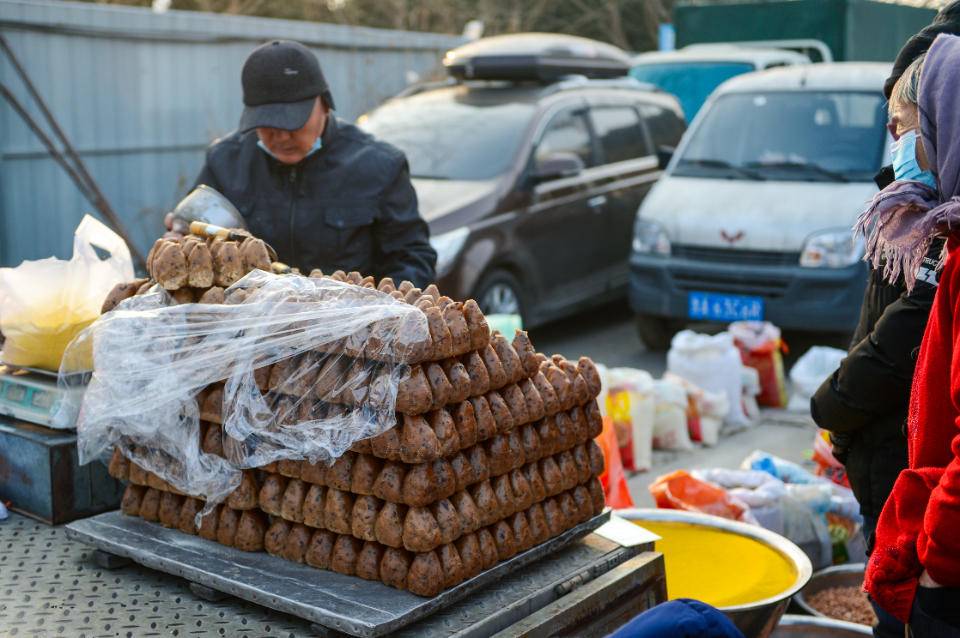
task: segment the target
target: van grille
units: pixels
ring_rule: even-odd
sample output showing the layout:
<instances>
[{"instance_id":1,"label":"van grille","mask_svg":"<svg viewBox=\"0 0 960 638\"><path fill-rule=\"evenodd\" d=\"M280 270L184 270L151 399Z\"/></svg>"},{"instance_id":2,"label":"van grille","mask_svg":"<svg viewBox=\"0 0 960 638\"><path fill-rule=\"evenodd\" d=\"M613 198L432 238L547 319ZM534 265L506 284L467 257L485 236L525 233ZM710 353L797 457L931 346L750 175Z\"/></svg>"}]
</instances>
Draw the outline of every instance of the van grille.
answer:
<instances>
[{"instance_id":1,"label":"van grille","mask_svg":"<svg viewBox=\"0 0 960 638\"><path fill-rule=\"evenodd\" d=\"M672 255L676 257L696 261L746 265L747 266L794 266L799 264L800 253L750 250L727 248L719 248L690 245L672 245Z\"/></svg>"}]
</instances>

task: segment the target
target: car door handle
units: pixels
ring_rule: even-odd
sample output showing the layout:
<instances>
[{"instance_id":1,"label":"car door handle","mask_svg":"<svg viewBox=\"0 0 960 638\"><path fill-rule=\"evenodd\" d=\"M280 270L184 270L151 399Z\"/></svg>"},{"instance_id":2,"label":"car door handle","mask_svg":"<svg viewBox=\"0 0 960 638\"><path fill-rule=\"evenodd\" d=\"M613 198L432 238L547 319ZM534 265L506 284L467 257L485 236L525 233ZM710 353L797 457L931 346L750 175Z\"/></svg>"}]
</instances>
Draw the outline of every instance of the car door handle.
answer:
<instances>
[{"instance_id":1,"label":"car door handle","mask_svg":"<svg viewBox=\"0 0 960 638\"><path fill-rule=\"evenodd\" d=\"M597 195L587 200L587 206L595 212L601 212L604 206L607 204L608 200L605 195Z\"/></svg>"}]
</instances>

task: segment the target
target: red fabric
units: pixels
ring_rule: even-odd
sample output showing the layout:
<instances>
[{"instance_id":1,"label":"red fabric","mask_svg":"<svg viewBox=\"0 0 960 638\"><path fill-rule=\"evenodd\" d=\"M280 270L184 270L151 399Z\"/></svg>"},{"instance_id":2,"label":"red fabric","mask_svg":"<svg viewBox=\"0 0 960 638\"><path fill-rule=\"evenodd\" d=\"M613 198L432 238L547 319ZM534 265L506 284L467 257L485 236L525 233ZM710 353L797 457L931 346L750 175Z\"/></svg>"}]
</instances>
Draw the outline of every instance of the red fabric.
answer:
<instances>
[{"instance_id":1,"label":"red fabric","mask_svg":"<svg viewBox=\"0 0 960 638\"><path fill-rule=\"evenodd\" d=\"M914 378L908 421L909 468L901 473L879 519L874 550L867 568L865 587L883 608L903 622L907 622L921 572L926 569L932 578L945 587L960 587L960 262L960 243L952 237L948 244L948 255L922 344Z\"/></svg>"}]
</instances>

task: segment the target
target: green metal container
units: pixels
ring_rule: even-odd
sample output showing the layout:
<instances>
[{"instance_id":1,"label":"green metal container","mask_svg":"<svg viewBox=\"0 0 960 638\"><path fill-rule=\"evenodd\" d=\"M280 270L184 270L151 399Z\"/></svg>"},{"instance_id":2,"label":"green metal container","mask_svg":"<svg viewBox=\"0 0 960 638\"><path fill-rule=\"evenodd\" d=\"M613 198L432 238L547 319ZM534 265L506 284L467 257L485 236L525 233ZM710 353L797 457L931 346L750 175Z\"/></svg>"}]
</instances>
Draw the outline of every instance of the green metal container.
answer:
<instances>
[{"instance_id":1,"label":"green metal container","mask_svg":"<svg viewBox=\"0 0 960 638\"><path fill-rule=\"evenodd\" d=\"M677 4L674 10L674 23L677 35L677 47L703 43L809 39L822 41L832 52L835 61L892 61L907 39L932 20L936 13L931 9L867 0L738 0L718 1L689 0Z\"/></svg>"}]
</instances>

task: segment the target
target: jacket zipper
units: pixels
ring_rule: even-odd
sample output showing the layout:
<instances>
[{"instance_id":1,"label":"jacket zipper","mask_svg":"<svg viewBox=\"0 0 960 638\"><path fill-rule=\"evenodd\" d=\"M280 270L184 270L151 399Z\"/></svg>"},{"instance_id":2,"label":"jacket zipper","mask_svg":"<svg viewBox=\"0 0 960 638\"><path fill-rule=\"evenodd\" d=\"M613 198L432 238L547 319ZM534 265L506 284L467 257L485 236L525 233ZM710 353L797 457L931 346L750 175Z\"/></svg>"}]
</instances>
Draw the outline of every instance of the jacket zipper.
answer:
<instances>
[{"instance_id":1,"label":"jacket zipper","mask_svg":"<svg viewBox=\"0 0 960 638\"><path fill-rule=\"evenodd\" d=\"M298 171L297 167L293 167L290 172L289 179L291 191L291 197L289 211L289 239L291 254L291 259L288 265L292 267L299 267L299 260L296 248L295 239L295 215L296 213L295 204L297 193L297 187Z\"/></svg>"}]
</instances>

